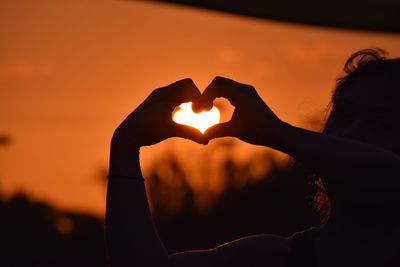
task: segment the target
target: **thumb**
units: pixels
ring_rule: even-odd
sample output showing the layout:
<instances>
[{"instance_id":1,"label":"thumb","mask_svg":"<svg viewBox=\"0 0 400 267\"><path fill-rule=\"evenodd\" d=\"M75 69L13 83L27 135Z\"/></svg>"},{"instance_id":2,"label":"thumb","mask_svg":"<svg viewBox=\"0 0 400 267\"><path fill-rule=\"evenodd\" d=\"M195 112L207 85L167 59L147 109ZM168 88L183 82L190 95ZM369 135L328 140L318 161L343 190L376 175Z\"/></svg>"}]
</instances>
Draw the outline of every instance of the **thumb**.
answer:
<instances>
[{"instance_id":1,"label":"thumb","mask_svg":"<svg viewBox=\"0 0 400 267\"><path fill-rule=\"evenodd\" d=\"M193 141L200 144L204 144L204 135L197 129L193 127L173 122L172 127L172 136L175 137L179 137L192 140Z\"/></svg>"},{"instance_id":2,"label":"thumb","mask_svg":"<svg viewBox=\"0 0 400 267\"><path fill-rule=\"evenodd\" d=\"M204 134L204 144L206 144L211 140L215 138L230 136L234 136L233 133L233 127L231 122L229 121L227 122L226 122L214 125L207 129Z\"/></svg>"}]
</instances>

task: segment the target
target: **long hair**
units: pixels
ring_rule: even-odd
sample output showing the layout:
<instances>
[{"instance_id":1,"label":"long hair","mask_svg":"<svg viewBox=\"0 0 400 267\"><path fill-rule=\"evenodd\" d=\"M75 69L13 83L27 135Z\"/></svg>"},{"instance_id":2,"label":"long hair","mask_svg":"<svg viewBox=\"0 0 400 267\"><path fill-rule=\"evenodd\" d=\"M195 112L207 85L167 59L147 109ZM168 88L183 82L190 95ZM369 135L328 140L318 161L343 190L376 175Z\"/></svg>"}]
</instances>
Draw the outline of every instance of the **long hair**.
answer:
<instances>
[{"instance_id":1,"label":"long hair","mask_svg":"<svg viewBox=\"0 0 400 267\"><path fill-rule=\"evenodd\" d=\"M344 73L340 77L336 79L336 85L334 89L332 94L331 101L328 106L326 112L329 117L334 107L336 102L338 98L346 87L355 77L372 68L377 63L381 62L386 60L387 52L380 48L375 48L373 49L364 49L356 52L349 57L345 63L343 69Z\"/></svg>"},{"instance_id":2,"label":"long hair","mask_svg":"<svg viewBox=\"0 0 400 267\"><path fill-rule=\"evenodd\" d=\"M350 56L344 64L344 74L337 78L335 87L332 94L331 100L325 111L325 122L328 121L335 107L336 102L341 93L346 90L347 86L353 79L355 77L372 67L371 66L386 59L387 52L379 48L375 48L373 49L365 49L358 51ZM314 173L310 171L307 176L306 180L313 188L314 195L311 198L313 206L320 216L321 220L321 224L325 224L329 218L331 211L331 204L322 179ZM295 165L302 165L295 160ZM325 124L322 130L323 132L325 129Z\"/></svg>"}]
</instances>

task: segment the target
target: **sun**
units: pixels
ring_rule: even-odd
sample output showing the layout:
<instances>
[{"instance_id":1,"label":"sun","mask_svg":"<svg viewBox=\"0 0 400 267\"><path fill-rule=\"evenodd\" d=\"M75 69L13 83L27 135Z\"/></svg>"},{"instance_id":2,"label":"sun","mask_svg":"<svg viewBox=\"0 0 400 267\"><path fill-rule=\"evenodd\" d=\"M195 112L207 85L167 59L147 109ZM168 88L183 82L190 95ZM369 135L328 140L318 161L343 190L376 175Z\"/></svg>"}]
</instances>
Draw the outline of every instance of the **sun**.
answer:
<instances>
[{"instance_id":1,"label":"sun","mask_svg":"<svg viewBox=\"0 0 400 267\"><path fill-rule=\"evenodd\" d=\"M197 114L193 112L192 107L192 102L188 102L186 103L182 103L176 110L173 114L173 119L176 123L188 125L196 128L203 133L211 126L220 123L220 112L217 107L213 106L211 110L207 111L203 111Z\"/></svg>"}]
</instances>

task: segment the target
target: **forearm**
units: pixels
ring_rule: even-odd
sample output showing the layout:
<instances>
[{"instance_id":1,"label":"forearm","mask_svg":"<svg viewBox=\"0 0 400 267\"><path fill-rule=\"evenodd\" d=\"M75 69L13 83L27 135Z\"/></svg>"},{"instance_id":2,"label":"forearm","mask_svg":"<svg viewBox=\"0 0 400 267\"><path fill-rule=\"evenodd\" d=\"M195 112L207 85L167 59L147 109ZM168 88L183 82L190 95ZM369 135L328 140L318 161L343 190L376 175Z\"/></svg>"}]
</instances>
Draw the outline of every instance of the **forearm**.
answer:
<instances>
[{"instance_id":1,"label":"forearm","mask_svg":"<svg viewBox=\"0 0 400 267\"><path fill-rule=\"evenodd\" d=\"M395 154L379 147L348 139L310 131L285 124L282 128L274 148L290 155L315 171L316 174L326 179L332 179L328 182L336 183L335 182L370 186L399 187L398 171L400 163L400 158Z\"/></svg>"},{"instance_id":2,"label":"forearm","mask_svg":"<svg viewBox=\"0 0 400 267\"><path fill-rule=\"evenodd\" d=\"M110 177L107 190L106 229L107 248L112 266L164 266L168 258L167 253L157 234L149 208L145 188L140 169L139 160L139 150L128 153L116 146L112 146L110 158ZM135 177L135 179L123 178L118 178L117 175L121 175Z\"/></svg>"}]
</instances>

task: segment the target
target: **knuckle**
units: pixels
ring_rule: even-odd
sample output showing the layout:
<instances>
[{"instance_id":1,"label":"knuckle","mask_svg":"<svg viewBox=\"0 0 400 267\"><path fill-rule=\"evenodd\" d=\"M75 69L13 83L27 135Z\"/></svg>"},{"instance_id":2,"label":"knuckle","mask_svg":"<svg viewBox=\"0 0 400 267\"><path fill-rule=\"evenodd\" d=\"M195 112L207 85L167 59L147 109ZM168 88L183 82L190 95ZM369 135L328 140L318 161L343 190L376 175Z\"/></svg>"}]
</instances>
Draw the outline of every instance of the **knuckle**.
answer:
<instances>
[{"instance_id":1,"label":"knuckle","mask_svg":"<svg viewBox=\"0 0 400 267\"><path fill-rule=\"evenodd\" d=\"M164 90L165 87L161 87L163 88L158 88L153 90L151 94L151 95L156 96L161 95Z\"/></svg>"},{"instance_id":2,"label":"knuckle","mask_svg":"<svg viewBox=\"0 0 400 267\"><path fill-rule=\"evenodd\" d=\"M245 85L245 86L248 90L252 91L256 91L255 90L254 86L246 84Z\"/></svg>"},{"instance_id":3,"label":"knuckle","mask_svg":"<svg viewBox=\"0 0 400 267\"><path fill-rule=\"evenodd\" d=\"M253 86L249 84L241 84L241 87L249 91L254 91L255 90L254 86Z\"/></svg>"},{"instance_id":4,"label":"knuckle","mask_svg":"<svg viewBox=\"0 0 400 267\"><path fill-rule=\"evenodd\" d=\"M249 94L254 95L252 94L256 93L256 90L254 86L246 84L245 84L241 87L243 88L243 92Z\"/></svg>"},{"instance_id":5,"label":"knuckle","mask_svg":"<svg viewBox=\"0 0 400 267\"><path fill-rule=\"evenodd\" d=\"M221 76L215 76L213 80L213 82L218 83L220 83L224 81L225 80L227 79Z\"/></svg>"},{"instance_id":6,"label":"knuckle","mask_svg":"<svg viewBox=\"0 0 400 267\"><path fill-rule=\"evenodd\" d=\"M180 80L173 84L174 85L172 90L176 91L178 93L184 93L191 92L195 86L195 85L192 79L190 78L186 78L181 80Z\"/></svg>"},{"instance_id":7,"label":"knuckle","mask_svg":"<svg viewBox=\"0 0 400 267\"><path fill-rule=\"evenodd\" d=\"M157 89L154 89L150 94L150 96L154 96L158 94L159 90L158 87Z\"/></svg>"},{"instance_id":8,"label":"knuckle","mask_svg":"<svg viewBox=\"0 0 400 267\"><path fill-rule=\"evenodd\" d=\"M173 84L174 85L180 87L178 86L190 85L194 84L193 80L190 78L185 78L183 79L182 79L178 81Z\"/></svg>"},{"instance_id":9,"label":"knuckle","mask_svg":"<svg viewBox=\"0 0 400 267\"><path fill-rule=\"evenodd\" d=\"M182 82L189 83L194 83L192 79L190 78L185 78L181 80Z\"/></svg>"}]
</instances>

